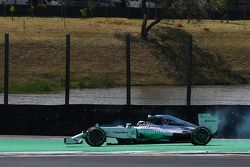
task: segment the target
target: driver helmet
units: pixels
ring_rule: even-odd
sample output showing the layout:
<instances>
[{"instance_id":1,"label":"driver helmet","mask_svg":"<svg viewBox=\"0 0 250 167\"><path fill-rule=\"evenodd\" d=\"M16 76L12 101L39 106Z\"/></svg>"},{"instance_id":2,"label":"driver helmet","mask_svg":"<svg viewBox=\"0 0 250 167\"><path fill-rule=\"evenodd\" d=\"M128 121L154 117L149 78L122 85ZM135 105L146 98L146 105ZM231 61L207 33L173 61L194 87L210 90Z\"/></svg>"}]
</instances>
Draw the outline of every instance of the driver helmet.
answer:
<instances>
[{"instance_id":1,"label":"driver helmet","mask_svg":"<svg viewBox=\"0 0 250 167\"><path fill-rule=\"evenodd\" d=\"M144 121L139 121L137 124L137 126L141 126L146 124L146 122Z\"/></svg>"}]
</instances>

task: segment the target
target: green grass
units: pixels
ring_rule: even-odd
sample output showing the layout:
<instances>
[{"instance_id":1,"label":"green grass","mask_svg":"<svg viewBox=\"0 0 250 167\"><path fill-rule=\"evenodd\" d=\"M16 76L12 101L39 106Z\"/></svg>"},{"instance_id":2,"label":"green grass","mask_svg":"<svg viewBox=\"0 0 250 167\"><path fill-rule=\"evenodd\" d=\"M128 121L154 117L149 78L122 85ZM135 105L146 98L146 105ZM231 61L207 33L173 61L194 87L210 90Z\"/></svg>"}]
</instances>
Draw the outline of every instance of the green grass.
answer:
<instances>
[{"instance_id":1,"label":"green grass","mask_svg":"<svg viewBox=\"0 0 250 167\"><path fill-rule=\"evenodd\" d=\"M63 90L62 82L61 84L60 81L46 80L30 80L22 83L19 83L15 82L15 83L10 85L9 90L10 93L35 93L33 92L39 93L56 92Z\"/></svg>"},{"instance_id":2,"label":"green grass","mask_svg":"<svg viewBox=\"0 0 250 167\"><path fill-rule=\"evenodd\" d=\"M65 82L63 79L59 80L42 80L36 79L38 80L32 80L21 82L12 82L9 87L9 93L57 93L55 92L63 91L65 86ZM74 80L70 82L71 88L79 89L90 88L111 88L117 86L117 82L115 78L113 77L86 77L78 80ZM4 88L0 88L0 93L2 93Z\"/></svg>"}]
</instances>

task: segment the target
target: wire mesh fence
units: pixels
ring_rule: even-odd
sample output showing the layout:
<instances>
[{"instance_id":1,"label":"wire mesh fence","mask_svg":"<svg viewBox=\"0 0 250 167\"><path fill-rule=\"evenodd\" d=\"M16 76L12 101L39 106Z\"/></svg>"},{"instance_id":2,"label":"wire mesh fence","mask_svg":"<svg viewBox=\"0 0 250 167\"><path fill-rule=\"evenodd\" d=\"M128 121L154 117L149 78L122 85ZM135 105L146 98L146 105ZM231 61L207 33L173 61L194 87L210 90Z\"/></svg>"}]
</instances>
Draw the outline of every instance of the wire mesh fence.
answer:
<instances>
[{"instance_id":1,"label":"wire mesh fence","mask_svg":"<svg viewBox=\"0 0 250 167\"><path fill-rule=\"evenodd\" d=\"M193 72L192 79L193 84L192 93L192 104L196 105L197 104L249 104L250 87L245 84L249 84L250 74L250 56L249 58L250 47L249 49L250 39L246 36L241 33L237 34L236 34L212 35L203 35L195 36L194 39L195 46L193 52L193 63L192 68Z\"/></svg>"},{"instance_id":2,"label":"wire mesh fence","mask_svg":"<svg viewBox=\"0 0 250 167\"><path fill-rule=\"evenodd\" d=\"M4 97L2 91L3 93L4 85L4 78L3 80L4 76L4 55L3 57L4 49L4 45L3 40L0 40L0 104L3 104L4 102ZM2 33L0 36L1 39L4 39L4 35Z\"/></svg>"},{"instance_id":3,"label":"wire mesh fence","mask_svg":"<svg viewBox=\"0 0 250 167\"><path fill-rule=\"evenodd\" d=\"M127 71L126 42L126 34L102 35L95 35L71 34L70 45L70 87L69 104L127 104L127 87L128 89L127 80L131 76L131 104L136 105L186 105L190 99L192 105L215 105L226 104L241 105L250 104L250 86L248 86L250 75L250 59L248 55L250 41L247 37L235 35L236 36L213 36L207 35L193 36L193 43L190 43L190 36L187 34L178 35L162 32L148 41L141 40L139 36L135 34L131 34L131 45L130 56L131 70L128 77ZM9 68L9 104L65 104L66 56L66 39L64 35L58 36L53 35L41 36L38 34L27 36L24 34L18 34L10 37ZM2 39L0 50L0 79L0 104L4 103L4 44Z\"/></svg>"},{"instance_id":4,"label":"wire mesh fence","mask_svg":"<svg viewBox=\"0 0 250 167\"><path fill-rule=\"evenodd\" d=\"M114 104L126 104L126 89L124 89L126 86L126 72L125 35L105 36L97 36L93 35L89 36L79 36L72 35L71 40L71 86L76 89L71 91L70 98L71 104Z\"/></svg>"},{"instance_id":5,"label":"wire mesh fence","mask_svg":"<svg viewBox=\"0 0 250 167\"><path fill-rule=\"evenodd\" d=\"M50 101L57 101L57 104L64 104L64 98L57 97L55 93L58 91L63 90L63 83L65 76L65 50L64 52L65 44L65 36L41 36L37 35L32 36L28 36L20 35L10 36L9 68L9 104L35 104L37 101L33 99L39 99L39 104L50 104ZM44 93L48 93L49 94L46 98L42 98ZM34 97L28 96L26 94L34 94ZM31 102L34 100L36 102Z\"/></svg>"},{"instance_id":6,"label":"wire mesh fence","mask_svg":"<svg viewBox=\"0 0 250 167\"><path fill-rule=\"evenodd\" d=\"M188 44L186 39L173 38L168 38L167 34L160 34L160 39L154 41L150 41L146 42L137 37L132 40L131 45L131 61L132 89L132 104L164 105L185 105L187 100L186 98L187 92L186 83L187 85L187 68L188 48Z\"/></svg>"}]
</instances>

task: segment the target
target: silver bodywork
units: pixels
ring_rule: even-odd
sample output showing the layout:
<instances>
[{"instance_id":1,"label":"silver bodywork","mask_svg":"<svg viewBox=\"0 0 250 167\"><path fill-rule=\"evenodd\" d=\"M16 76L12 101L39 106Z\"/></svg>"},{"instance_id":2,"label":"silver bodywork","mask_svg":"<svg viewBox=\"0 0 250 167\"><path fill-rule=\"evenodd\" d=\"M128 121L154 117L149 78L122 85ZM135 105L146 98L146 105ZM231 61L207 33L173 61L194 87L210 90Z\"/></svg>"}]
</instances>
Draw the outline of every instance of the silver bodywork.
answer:
<instances>
[{"instance_id":1,"label":"silver bodywork","mask_svg":"<svg viewBox=\"0 0 250 167\"><path fill-rule=\"evenodd\" d=\"M136 126L132 126L128 122L125 127L120 126L110 127L102 127L96 126L103 130L107 138L114 138L118 140L127 141L131 141L134 143L150 143L171 142L169 141L178 142L188 142L190 139L191 133L199 126L185 121L169 115L157 115L153 116L149 116L148 121L139 121ZM199 114L199 125L205 127L209 130L211 134L214 134L217 130L218 121L216 117L214 117L210 114ZM83 139L87 137L88 130L70 138L65 138L64 140L65 144L78 144L82 143Z\"/></svg>"}]
</instances>

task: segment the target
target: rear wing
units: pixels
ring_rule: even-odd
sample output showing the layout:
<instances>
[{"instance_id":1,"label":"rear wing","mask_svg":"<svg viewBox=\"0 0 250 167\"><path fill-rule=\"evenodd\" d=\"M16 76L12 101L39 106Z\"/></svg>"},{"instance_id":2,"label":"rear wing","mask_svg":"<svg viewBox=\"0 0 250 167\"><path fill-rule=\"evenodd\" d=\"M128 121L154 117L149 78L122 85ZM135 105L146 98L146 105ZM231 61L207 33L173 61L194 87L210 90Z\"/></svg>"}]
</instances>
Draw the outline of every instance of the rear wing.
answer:
<instances>
[{"instance_id":1,"label":"rear wing","mask_svg":"<svg viewBox=\"0 0 250 167\"><path fill-rule=\"evenodd\" d=\"M209 129L211 133L212 134L216 133L216 132L218 128L218 118L215 116L210 115L212 114L198 114L198 116L199 126L203 126Z\"/></svg>"}]
</instances>

